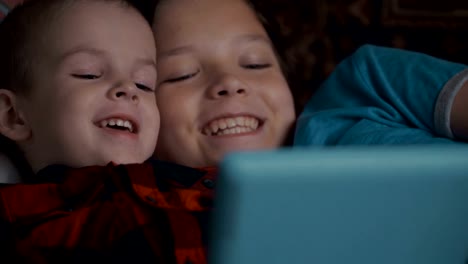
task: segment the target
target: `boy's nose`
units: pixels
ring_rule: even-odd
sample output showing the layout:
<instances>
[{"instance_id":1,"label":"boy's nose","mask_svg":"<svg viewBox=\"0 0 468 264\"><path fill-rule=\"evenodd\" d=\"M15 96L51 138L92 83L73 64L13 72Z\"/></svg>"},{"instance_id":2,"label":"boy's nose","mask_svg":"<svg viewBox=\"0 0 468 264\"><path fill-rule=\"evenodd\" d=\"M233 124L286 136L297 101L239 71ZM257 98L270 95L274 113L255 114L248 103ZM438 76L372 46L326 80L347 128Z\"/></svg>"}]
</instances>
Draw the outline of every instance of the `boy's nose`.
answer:
<instances>
[{"instance_id":1,"label":"boy's nose","mask_svg":"<svg viewBox=\"0 0 468 264\"><path fill-rule=\"evenodd\" d=\"M210 87L209 86L208 93L209 97L215 99L234 96L244 96L248 95L249 89L248 85L239 78L233 75L229 74L223 74L214 80L214 81Z\"/></svg>"},{"instance_id":2,"label":"boy's nose","mask_svg":"<svg viewBox=\"0 0 468 264\"><path fill-rule=\"evenodd\" d=\"M130 82L124 82L119 84L118 84L109 90L109 97L113 100L128 100L134 103L138 103L139 99L137 92L138 89L134 83Z\"/></svg>"}]
</instances>

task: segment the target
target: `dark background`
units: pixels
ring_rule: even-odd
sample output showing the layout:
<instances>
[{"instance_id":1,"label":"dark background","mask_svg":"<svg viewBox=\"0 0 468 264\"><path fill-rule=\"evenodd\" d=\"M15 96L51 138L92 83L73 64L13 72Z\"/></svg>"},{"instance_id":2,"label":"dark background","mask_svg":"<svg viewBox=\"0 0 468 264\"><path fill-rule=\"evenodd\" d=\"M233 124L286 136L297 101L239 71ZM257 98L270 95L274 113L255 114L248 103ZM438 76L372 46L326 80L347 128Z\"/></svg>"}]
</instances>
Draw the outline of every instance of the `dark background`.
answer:
<instances>
[{"instance_id":1,"label":"dark background","mask_svg":"<svg viewBox=\"0 0 468 264\"><path fill-rule=\"evenodd\" d=\"M282 35L285 39L287 48L285 53L288 63L293 66L298 76L299 84L297 90L299 104L303 104L340 61L360 46L367 43L422 52L441 58L457 62L468 64L468 1L447 0L310 0L274 0L270 6L271 11L281 25Z\"/></svg>"}]
</instances>

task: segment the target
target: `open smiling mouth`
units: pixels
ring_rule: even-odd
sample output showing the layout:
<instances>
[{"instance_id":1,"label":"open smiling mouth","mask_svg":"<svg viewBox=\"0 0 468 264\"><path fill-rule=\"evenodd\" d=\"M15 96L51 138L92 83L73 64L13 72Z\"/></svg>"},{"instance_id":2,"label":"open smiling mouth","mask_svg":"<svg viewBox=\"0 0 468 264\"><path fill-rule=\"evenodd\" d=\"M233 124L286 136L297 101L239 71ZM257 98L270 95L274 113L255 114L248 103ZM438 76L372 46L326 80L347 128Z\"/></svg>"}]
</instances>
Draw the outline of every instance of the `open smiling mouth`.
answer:
<instances>
[{"instance_id":1,"label":"open smiling mouth","mask_svg":"<svg viewBox=\"0 0 468 264\"><path fill-rule=\"evenodd\" d=\"M254 132L261 126L263 122L256 118L252 117L243 117L223 118L212 121L203 128L202 132L204 135L217 136L243 134Z\"/></svg>"},{"instance_id":2,"label":"open smiling mouth","mask_svg":"<svg viewBox=\"0 0 468 264\"><path fill-rule=\"evenodd\" d=\"M115 118L109 118L111 119L106 119L99 122L98 125L101 128L107 128L112 129L129 132L135 134L137 133L137 128L135 124L132 121L123 119Z\"/></svg>"}]
</instances>

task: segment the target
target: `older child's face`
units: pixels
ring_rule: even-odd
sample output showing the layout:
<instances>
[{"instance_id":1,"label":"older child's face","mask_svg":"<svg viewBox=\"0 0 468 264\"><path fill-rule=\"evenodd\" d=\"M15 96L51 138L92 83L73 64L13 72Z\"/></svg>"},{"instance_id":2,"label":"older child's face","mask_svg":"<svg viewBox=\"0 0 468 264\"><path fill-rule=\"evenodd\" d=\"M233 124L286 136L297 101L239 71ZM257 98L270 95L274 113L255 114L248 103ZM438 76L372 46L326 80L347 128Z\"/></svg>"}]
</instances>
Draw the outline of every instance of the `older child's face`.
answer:
<instances>
[{"instance_id":1,"label":"older child's face","mask_svg":"<svg viewBox=\"0 0 468 264\"><path fill-rule=\"evenodd\" d=\"M158 49L158 86L156 91L158 103L161 114L161 130L156 153L157 157L190 166L203 166L216 165L226 153L239 150L272 149L281 145L294 121L295 116L292 96L266 32L250 8L241 0L181 0L175 1L167 0L157 8L153 28Z\"/></svg>"},{"instance_id":2,"label":"older child's face","mask_svg":"<svg viewBox=\"0 0 468 264\"><path fill-rule=\"evenodd\" d=\"M35 76L32 92L21 99L27 120L31 127L32 135L28 141L20 143L35 170L39 169L49 164L60 163L72 166L99 165L112 161L118 163L134 163L143 161L151 156L156 144L159 127L159 114L156 103L154 91L156 82L155 53L154 39L150 27L137 12L119 4L107 2L79 1L63 13L44 36L45 44Z\"/></svg>"}]
</instances>

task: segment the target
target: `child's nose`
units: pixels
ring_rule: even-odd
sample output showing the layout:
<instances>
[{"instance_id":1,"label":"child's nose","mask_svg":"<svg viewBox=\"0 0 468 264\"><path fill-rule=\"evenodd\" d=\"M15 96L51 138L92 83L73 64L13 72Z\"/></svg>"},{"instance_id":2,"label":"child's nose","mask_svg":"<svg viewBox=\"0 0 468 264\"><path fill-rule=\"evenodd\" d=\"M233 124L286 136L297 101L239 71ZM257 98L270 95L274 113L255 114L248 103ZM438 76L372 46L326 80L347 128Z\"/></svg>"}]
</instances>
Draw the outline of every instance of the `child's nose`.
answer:
<instances>
[{"instance_id":1,"label":"child's nose","mask_svg":"<svg viewBox=\"0 0 468 264\"><path fill-rule=\"evenodd\" d=\"M139 100L138 92L137 94L138 89L134 83L130 82L123 82L125 83L121 83L110 89L109 93L109 97L113 100L128 100L136 104Z\"/></svg>"},{"instance_id":2,"label":"child's nose","mask_svg":"<svg viewBox=\"0 0 468 264\"><path fill-rule=\"evenodd\" d=\"M209 97L214 99L235 96L244 96L248 95L249 89L248 85L239 78L234 75L230 74L222 74L217 77L208 89L208 93Z\"/></svg>"}]
</instances>

